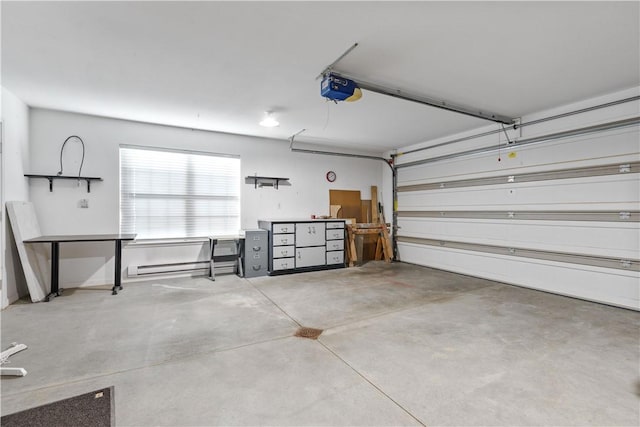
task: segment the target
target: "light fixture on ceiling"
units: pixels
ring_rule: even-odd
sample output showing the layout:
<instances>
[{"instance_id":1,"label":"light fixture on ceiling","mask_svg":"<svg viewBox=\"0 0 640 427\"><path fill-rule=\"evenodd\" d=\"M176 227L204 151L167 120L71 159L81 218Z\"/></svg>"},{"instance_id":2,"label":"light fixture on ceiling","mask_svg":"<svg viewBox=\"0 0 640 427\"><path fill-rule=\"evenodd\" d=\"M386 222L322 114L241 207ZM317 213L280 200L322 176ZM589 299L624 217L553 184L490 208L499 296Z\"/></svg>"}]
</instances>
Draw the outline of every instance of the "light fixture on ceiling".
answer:
<instances>
[{"instance_id":1,"label":"light fixture on ceiling","mask_svg":"<svg viewBox=\"0 0 640 427\"><path fill-rule=\"evenodd\" d=\"M280 123L273 117L272 112L267 111L264 118L259 124L264 127L268 127L270 128L279 126Z\"/></svg>"}]
</instances>

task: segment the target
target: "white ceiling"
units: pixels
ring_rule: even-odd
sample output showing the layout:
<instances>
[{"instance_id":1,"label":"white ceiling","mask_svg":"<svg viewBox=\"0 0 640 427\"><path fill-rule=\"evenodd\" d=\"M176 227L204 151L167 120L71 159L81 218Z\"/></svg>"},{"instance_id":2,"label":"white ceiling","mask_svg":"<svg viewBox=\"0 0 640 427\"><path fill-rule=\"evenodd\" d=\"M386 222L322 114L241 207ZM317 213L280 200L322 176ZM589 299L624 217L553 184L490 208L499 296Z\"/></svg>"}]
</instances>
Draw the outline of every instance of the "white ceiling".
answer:
<instances>
[{"instance_id":1,"label":"white ceiling","mask_svg":"<svg viewBox=\"0 0 640 427\"><path fill-rule=\"evenodd\" d=\"M356 41L361 45L336 65L335 69L392 87L514 117L611 92L640 85L639 2L159 2L2 2L2 84L31 106L56 109L170 125L284 139L304 128L308 129L296 140L379 152L484 125L485 121L365 91L361 101L335 104L320 97L317 75ZM265 110L273 110L282 125L271 130L257 126Z\"/></svg>"}]
</instances>

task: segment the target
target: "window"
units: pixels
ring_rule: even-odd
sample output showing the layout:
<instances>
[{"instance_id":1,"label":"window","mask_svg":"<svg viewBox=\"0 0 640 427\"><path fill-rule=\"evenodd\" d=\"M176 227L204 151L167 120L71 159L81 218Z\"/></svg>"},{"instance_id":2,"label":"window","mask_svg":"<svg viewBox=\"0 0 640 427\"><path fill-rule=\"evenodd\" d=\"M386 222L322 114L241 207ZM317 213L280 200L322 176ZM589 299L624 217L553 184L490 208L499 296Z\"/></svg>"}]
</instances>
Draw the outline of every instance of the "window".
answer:
<instances>
[{"instance_id":1,"label":"window","mask_svg":"<svg viewBox=\"0 0 640 427\"><path fill-rule=\"evenodd\" d=\"M236 235L240 228L240 158L205 153L120 146L120 233L136 233L138 239L201 237L212 235Z\"/></svg>"}]
</instances>

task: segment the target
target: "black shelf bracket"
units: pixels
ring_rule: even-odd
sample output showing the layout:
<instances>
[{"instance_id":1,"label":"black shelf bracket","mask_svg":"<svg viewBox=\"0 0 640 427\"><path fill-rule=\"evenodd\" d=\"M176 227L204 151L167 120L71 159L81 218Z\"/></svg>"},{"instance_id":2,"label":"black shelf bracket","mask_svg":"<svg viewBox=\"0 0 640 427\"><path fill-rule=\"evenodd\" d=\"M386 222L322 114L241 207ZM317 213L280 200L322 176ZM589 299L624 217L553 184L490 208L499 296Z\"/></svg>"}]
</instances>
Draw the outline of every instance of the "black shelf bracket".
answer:
<instances>
[{"instance_id":1,"label":"black shelf bracket","mask_svg":"<svg viewBox=\"0 0 640 427\"><path fill-rule=\"evenodd\" d=\"M245 183L253 183L255 188L267 186L272 186L276 189L278 189L280 182L288 182L290 178L278 177L273 177L259 176L255 175L253 176L249 176L245 177Z\"/></svg>"},{"instance_id":2,"label":"black shelf bracket","mask_svg":"<svg viewBox=\"0 0 640 427\"><path fill-rule=\"evenodd\" d=\"M87 192L90 193L91 185L91 181L103 181L102 177L95 177L73 176L55 175L33 174L24 174L25 177L34 178L38 178L47 179L49 183L49 189L51 193L53 190L53 181L57 179L76 180L82 180L86 181L87 185Z\"/></svg>"}]
</instances>

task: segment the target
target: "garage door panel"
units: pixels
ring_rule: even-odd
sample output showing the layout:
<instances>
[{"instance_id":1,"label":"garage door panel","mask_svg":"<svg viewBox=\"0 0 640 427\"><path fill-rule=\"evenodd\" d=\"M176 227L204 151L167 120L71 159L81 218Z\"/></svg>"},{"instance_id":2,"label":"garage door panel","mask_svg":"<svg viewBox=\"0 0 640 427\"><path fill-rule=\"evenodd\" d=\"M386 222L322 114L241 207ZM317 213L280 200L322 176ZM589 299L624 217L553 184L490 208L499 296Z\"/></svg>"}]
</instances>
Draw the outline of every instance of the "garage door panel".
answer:
<instances>
[{"instance_id":1,"label":"garage door panel","mask_svg":"<svg viewBox=\"0 0 640 427\"><path fill-rule=\"evenodd\" d=\"M640 245L640 227L639 223L621 224L584 222L543 222L506 220L502 221L484 220L457 220L432 218L428 219L398 218L399 236L415 237L439 240L448 240L475 243L483 243L511 247L523 247L540 250L578 253L599 256L629 258L637 258Z\"/></svg>"},{"instance_id":2,"label":"garage door panel","mask_svg":"<svg viewBox=\"0 0 640 427\"><path fill-rule=\"evenodd\" d=\"M637 128L626 128L619 130L607 132L586 138L572 138L520 147L516 144L505 148L498 163L498 152L477 154L469 158L444 160L439 162L398 169L398 185L404 185L437 181L444 179L475 178L487 176L495 176L497 171L508 173L515 170L519 173L529 173L549 170L638 161L638 142L640 134ZM447 153L439 152L435 149L413 154L412 160L406 156L399 156L398 165L426 157L431 158L452 152L451 147ZM515 157L508 157L511 152L515 153ZM472 148L478 148L477 144Z\"/></svg>"},{"instance_id":3,"label":"garage door panel","mask_svg":"<svg viewBox=\"0 0 640 427\"><path fill-rule=\"evenodd\" d=\"M606 210L617 209L613 206L620 206L638 210L637 205L640 201L640 187L639 174L633 174L552 181L547 181L539 183L507 184L475 187L407 192L398 192L399 210L426 210L468 207L487 209L503 209L508 206L514 209L522 209L526 206L575 205L580 204L586 208L593 209L593 205L607 204Z\"/></svg>"},{"instance_id":4,"label":"garage door panel","mask_svg":"<svg viewBox=\"0 0 640 427\"><path fill-rule=\"evenodd\" d=\"M624 102L612 109L606 107L586 114L582 113L523 128L522 144L505 145L504 135L494 134L398 157L398 253L401 261L433 267L640 310L640 218L640 128L637 123L637 102ZM572 136L559 138L551 135L527 145L527 138L542 137L552 129L572 132ZM491 146L491 137L496 145L502 140L501 162L496 149L469 154L468 151ZM615 116L621 104L625 111L636 111L632 115ZM406 166L407 162L418 162L424 159L424 163ZM579 128L598 124L600 128ZM445 153L449 158L437 159Z\"/></svg>"},{"instance_id":5,"label":"garage door panel","mask_svg":"<svg viewBox=\"0 0 640 427\"><path fill-rule=\"evenodd\" d=\"M560 263L494 255L489 256L476 253L409 244L398 243L399 255L404 262L436 268L541 290L639 310L640 291L638 284L640 277L639 273L592 267L577 267Z\"/></svg>"}]
</instances>

